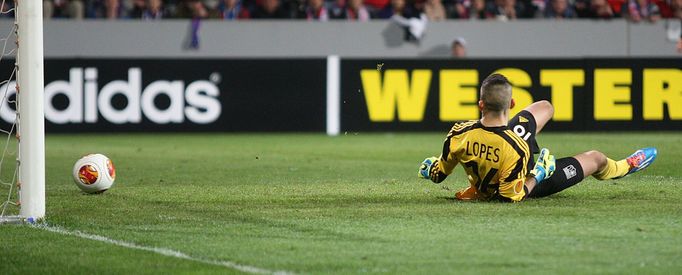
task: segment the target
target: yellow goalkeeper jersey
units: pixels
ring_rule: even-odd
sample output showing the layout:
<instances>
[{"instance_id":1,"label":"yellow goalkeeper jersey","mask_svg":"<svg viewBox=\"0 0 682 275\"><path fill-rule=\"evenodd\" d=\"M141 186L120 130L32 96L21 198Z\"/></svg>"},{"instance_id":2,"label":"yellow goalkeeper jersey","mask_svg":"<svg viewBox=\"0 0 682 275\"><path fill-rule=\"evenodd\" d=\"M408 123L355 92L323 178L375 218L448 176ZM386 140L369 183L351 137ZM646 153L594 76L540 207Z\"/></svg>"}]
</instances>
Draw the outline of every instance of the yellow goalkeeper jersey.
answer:
<instances>
[{"instance_id":1,"label":"yellow goalkeeper jersey","mask_svg":"<svg viewBox=\"0 0 682 275\"><path fill-rule=\"evenodd\" d=\"M433 181L438 182L442 181L441 177L451 174L457 163L461 163L468 176L471 187L463 193L468 193L466 199L489 199L497 197L505 200L518 201L522 200L525 195L524 183L526 177L530 155L528 144L506 126L494 127L485 127L477 120L457 123L452 127L445 140L442 153L436 166L430 172Z\"/></svg>"}]
</instances>

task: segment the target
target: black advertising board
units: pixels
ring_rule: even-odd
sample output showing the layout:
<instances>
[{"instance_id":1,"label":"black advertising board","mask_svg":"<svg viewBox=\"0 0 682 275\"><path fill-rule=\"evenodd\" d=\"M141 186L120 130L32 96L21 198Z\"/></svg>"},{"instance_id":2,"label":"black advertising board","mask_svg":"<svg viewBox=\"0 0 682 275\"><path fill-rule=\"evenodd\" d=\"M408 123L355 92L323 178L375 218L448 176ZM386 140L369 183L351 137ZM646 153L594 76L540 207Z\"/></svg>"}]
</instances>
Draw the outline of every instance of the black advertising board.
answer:
<instances>
[{"instance_id":1,"label":"black advertising board","mask_svg":"<svg viewBox=\"0 0 682 275\"><path fill-rule=\"evenodd\" d=\"M514 86L514 97L519 109L534 101L550 100L555 108L554 118L545 129L557 131L654 130L682 130L682 59L633 58L629 59L577 59L341 59L339 76L340 90L340 132L381 131L445 131L456 121L480 118L477 104L479 83L489 74L497 71L507 76ZM46 59L45 64L46 132L324 132L327 125L327 59L307 59ZM15 115L12 106L4 100L0 109L0 125L5 130ZM0 84L0 94L8 93L10 102L14 99L14 82ZM9 78L14 60L3 60L0 65L4 78Z\"/></svg>"},{"instance_id":2,"label":"black advertising board","mask_svg":"<svg viewBox=\"0 0 682 275\"><path fill-rule=\"evenodd\" d=\"M478 100L478 87L485 77L494 72L500 72L509 78L514 86L514 98L520 109L534 101L549 100L555 107L554 119L545 129L564 131L643 130L682 130L682 59L482 59L438 60L420 59L344 59L341 63L341 131L442 131L449 128L455 120L479 119Z\"/></svg>"},{"instance_id":3,"label":"black advertising board","mask_svg":"<svg viewBox=\"0 0 682 275\"><path fill-rule=\"evenodd\" d=\"M144 59L140 60L114 59L49 59L45 61L46 132L138 132L161 131L185 132L194 131L246 131L250 132L271 131L325 131L326 63L324 59L230 59L168 60ZM0 121L6 124L12 118L13 108L2 108ZM1 63L3 72L11 72L12 60ZM11 96L14 90L13 82L9 88Z\"/></svg>"}]
</instances>

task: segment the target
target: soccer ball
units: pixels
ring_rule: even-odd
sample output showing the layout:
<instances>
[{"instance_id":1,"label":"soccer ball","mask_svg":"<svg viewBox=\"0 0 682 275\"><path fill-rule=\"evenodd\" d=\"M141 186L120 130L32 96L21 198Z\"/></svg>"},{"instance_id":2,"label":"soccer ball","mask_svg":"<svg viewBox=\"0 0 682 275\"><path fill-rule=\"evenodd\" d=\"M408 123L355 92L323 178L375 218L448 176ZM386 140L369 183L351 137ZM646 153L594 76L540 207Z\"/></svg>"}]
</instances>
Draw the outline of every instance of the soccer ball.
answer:
<instances>
[{"instance_id":1,"label":"soccer ball","mask_svg":"<svg viewBox=\"0 0 682 275\"><path fill-rule=\"evenodd\" d=\"M115 168L112 161L104 155L100 154L89 154L76 161L72 173L74 181L80 189L87 193L101 193L109 189L113 185L115 178Z\"/></svg>"}]
</instances>

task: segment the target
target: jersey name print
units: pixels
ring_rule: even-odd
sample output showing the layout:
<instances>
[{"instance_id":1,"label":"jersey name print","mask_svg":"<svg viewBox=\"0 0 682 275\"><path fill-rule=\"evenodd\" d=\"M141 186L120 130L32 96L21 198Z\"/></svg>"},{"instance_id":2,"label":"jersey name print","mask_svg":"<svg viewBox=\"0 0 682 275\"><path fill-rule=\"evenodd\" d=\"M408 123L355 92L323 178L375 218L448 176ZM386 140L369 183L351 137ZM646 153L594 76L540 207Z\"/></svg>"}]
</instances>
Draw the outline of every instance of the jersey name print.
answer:
<instances>
[{"instance_id":1,"label":"jersey name print","mask_svg":"<svg viewBox=\"0 0 682 275\"><path fill-rule=\"evenodd\" d=\"M499 162L499 153L500 149L499 148L484 144L480 144L477 142L473 142L467 141L465 154L469 156L478 156L476 157L484 158L488 161ZM492 160L491 158L492 155Z\"/></svg>"}]
</instances>

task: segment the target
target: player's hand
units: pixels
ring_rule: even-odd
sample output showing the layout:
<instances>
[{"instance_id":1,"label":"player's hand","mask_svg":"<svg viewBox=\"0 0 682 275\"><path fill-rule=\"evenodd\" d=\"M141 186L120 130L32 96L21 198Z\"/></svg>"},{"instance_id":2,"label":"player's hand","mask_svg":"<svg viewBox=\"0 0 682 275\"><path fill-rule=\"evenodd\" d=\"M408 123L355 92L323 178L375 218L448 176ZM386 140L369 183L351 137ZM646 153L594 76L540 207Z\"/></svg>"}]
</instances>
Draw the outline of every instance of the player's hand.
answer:
<instances>
[{"instance_id":1,"label":"player's hand","mask_svg":"<svg viewBox=\"0 0 682 275\"><path fill-rule=\"evenodd\" d=\"M418 177L422 178L423 179L430 179L430 171L432 166L438 161L438 157L429 157L424 160L421 164L418 173Z\"/></svg>"},{"instance_id":2,"label":"player's hand","mask_svg":"<svg viewBox=\"0 0 682 275\"><path fill-rule=\"evenodd\" d=\"M550 154L549 150L544 147L541 151L539 156L532 171L531 170L531 174L536 180L536 184L540 184L544 180L552 176L556 167L556 161L554 156Z\"/></svg>"}]
</instances>

